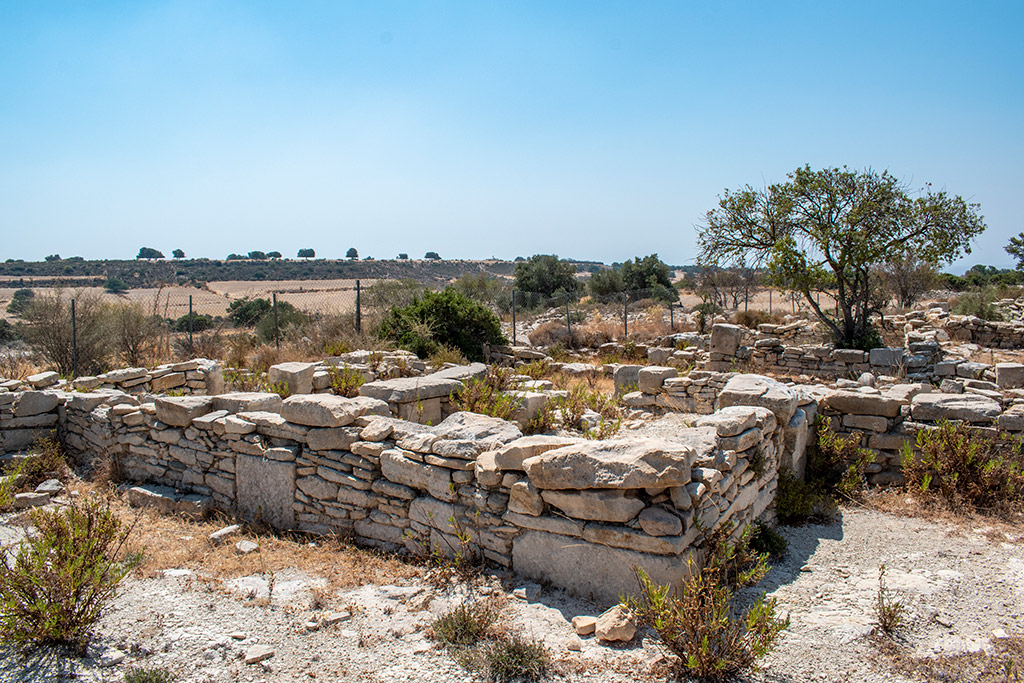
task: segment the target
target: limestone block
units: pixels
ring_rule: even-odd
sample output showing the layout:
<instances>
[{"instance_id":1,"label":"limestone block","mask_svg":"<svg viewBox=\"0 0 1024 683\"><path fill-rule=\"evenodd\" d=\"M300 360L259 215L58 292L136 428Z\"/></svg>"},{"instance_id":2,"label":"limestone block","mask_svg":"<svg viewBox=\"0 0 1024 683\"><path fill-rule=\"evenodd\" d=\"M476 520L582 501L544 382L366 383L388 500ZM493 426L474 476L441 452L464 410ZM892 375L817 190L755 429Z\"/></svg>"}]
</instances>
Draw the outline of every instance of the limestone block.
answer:
<instances>
[{"instance_id":1,"label":"limestone block","mask_svg":"<svg viewBox=\"0 0 1024 683\"><path fill-rule=\"evenodd\" d=\"M577 438L542 435L532 435L516 439L506 444L495 452L494 458L498 469L523 471L523 461L527 459L554 449L581 442Z\"/></svg>"},{"instance_id":2,"label":"limestone block","mask_svg":"<svg viewBox=\"0 0 1024 683\"><path fill-rule=\"evenodd\" d=\"M522 437L522 432L513 424L501 419L470 412L455 412L431 430L441 439L509 442Z\"/></svg>"},{"instance_id":3,"label":"limestone block","mask_svg":"<svg viewBox=\"0 0 1024 683\"><path fill-rule=\"evenodd\" d=\"M540 489L638 488L680 486L690 481L690 464L695 457L693 448L659 439L639 438L626 441L590 441L558 448L525 460L523 466L533 484Z\"/></svg>"},{"instance_id":4,"label":"limestone block","mask_svg":"<svg viewBox=\"0 0 1024 683\"><path fill-rule=\"evenodd\" d=\"M13 413L14 417L25 417L48 413L56 409L61 400L57 394L51 392L37 391L25 391L18 394L15 399L13 406Z\"/></svg>"},{"instance_id":5,"label":"limestone block","mask_svg":"<svg viewBox=\"0 0 1024 683\"><path fill-rule=\"evenodd\" d=\"M779 424L787 425L797 407L797 394L785 385L771 378L752 374L738 374L729 379L718 396L719 407L726 407L738 405L766 407L774 413Z\"/></svg>"},{"instance_id":6,"label":"limestone block","mask_svg":"<svg viewBox=\"0 0 1024 683\"><path fill-rule=\"evenodd\" d=\"M327 394L310 395L292 395L283 401L280 410L281 416L287 421L295 424L313 427L341 427L352 423L359 415L359 411L349 398Z\"/></svg>"},{"instance_id":7,"label":"limestone block","mask_svg":"<svg viewBox=\"0 0 1024 683\"><path fill-rule=\"evenodd\" d=\"M638 374L639 390L644 393L653 394L660 392L663 384L666 379L672 378L678 376L678 372L675 368L662 366L649 366L641 369Z\"/></svg>"},{"instance_id":8,"label":"limestone block","mask_svg":"<svg viewBox=\"0 0 1024 683\"><path fill-rule=\"evenodd\" d=\"M399 450L393 449L385 451L381 454L381 470L384 477L390 481L416 489L425 490L433 497L446 502L453 502L457 496L452 488L450 471L444 468L422 464L409 459Z\"/></svg>"},{"instance_id":9,"label":"limestone block","mask_svg":"<svg viewBox=\"0 0 1024 683\"><path fill-rule=\"evenodd\" d=\"M729 406L721 409L710 415L697 419L696 426L711 426L716 428L717 435L721 437L731 437L736 436L754 427L756 423L756 413L753 407L745 406Z\"/></svg>"},{"instance_id":10,"label":"limestone block","mask_svg":"<svg viewBox=\"0 0 1024 683\"><path fill-rule=\"evenodd\" d=\"M294 462L285 462L247 455L237 455L235 465L236 500L238 511L241 517L250 521L261 521L276 529L287 530L295 527L293 504L295 498L296 478Z\"/></svg>"},{"instance_id":11,"label":"limestone block","mask_svg":"<svg viewBox=\"0 0 1024 683\"><path fill-rule=\"evenodd\" d=\"M453 393L459 393L464 388L464 384L457 380L439 377L435 374L421 377L399 378L365 383L360 388L360 395L385 401L390 404L413 403L417 401L436 398L446 398Z\"/></svg>"},{"instance_id":12,"label":"limestone block","mask_svg":"<svg viewBox=\"0 0 1024 683\"><path fill-rule=\"evenodd\" d=\"M682 520L676 515L660 507L650 507L645 509L640 513L638 521L644 532L652 536L679 536L683 530Z\"/></svg>"},{"instance_id":13,"label":"limestone block","mask_svg":"<svg viewBox=\"0 0 1024 683\"><path fill-rule=\"evenodd\" d=\"M317 364L305 362L286 362L271 366L268 370L267 377L270 384L287 384L288 390L293 394L311 394L313 389L312 382Z\"/></svg>"},{"instance_id":14,"label":"limestone block","mask_svg":"<svg viewBox=\"0 0 1024 683\"><path fill-rule=\"evenodd\" d=\"M1002 389L1024 388L1024 364L1004 362L996 364L996 384Z\"/></svg>"},{"instance_id":15,"label":"limestone block","mask_svg":"<svg viewBox=\"0 0 1024 683\"><path fill-rule=\"evenodd\" d=\"M616 394L622 394L639 388L639 373L643 366L635 365L619 365L614 370L613 377Z\"/></svg>"},{"instance_id":16,"label":"limestone block","mask_svg":"<svg viewBox=\"0 0 1024 683\"><path fill-rule=\"evenodd\" d=\"M736 325L719 323L712 326L710 348L710 352L721 354L724 356L736 356L742 336L743 331L743 327Z\"/></svg>"},{"instance_id":17,"label":"limestone block","mask_svg":"<svg viewBox=\"0 0 1024 683\"><path fill-rule=\"evenodd\" d=\"M212 399L208 397L194 396L173 397L161 396L154 399L157 419L169 425L185 427L189 425L194 418L204 415L212 410Z\"/></svg>"},{"instance_id":18,"label":"limestone block","mask_svg":"<svg viewBox=\"0 0 1024 683\"><path fill-rule=\"evenodd\" d=\"M234 392L213 396L213 410L218 411L223 410L229 413L236 413L251 411L265 411L274 412L279 411L283 400L279 394L258 392Z\"/></svg>"},{"instance_id":19,"label":"limestone block","mask_svg":"<svg viewBox=\"0 0 1024 683\"><path fill-rule=\"evenodd\" d=\"M154 393L168 391L186 384L185 373L168 373L151 381L151 389Z\"/></svg>"},{"instance_id":20,"label":"limestone block","mask_svg":"<svg viewBox=\"0 0 1024 683\"><path fill-rule=\"evenodd\" d=\"M559 509L568 516L575 519L624 523L633 519L646 506L638 498L626 496L624 491L610 490L557 491L547 490L540 493L545 502Z\"/></svg>"},{"instance_id":21,"label":"limestone block","mask_svg":"<svg viewBox=\"0 0 1024 683\"><path fill-rule=\"evenodd\" d=\"M521 481L511 485L509 495L508 510L516 513L534 516L540 516L544 510L544 500L538 490L528 481Z\"/></svg>"},{"instance_id":22,"label":"limestone block","mask_svg":"<svg viewBox=\"0 0 1024 683\"><path fill-rule=\"evenodd\" d=\"M825 396L824 404L827 409L843 414L870 415L889 417L894 417L900 414L900 407L905 403L899 399L884 396L875 390L864 389L859 391L851 390L838 390Z\"/></svg>"},{"instance_id":23,"label":"limestone block","mask_svg":"<svg viewBox=\"0 0 1024 683\"><path fill-rule=\"evenodd\" d=\"M512 557L514 570L518 575L566 587L573 594L607 603L617 603L620 595L636 595L638 588L633 567L642 566L656 584L679 587L688 575L687 555L674 557L654 556L586 542L579 539L541 531L526 531L513 541Z\"/></svg>"},{"instance_id":24,"label":"limestone block","mask_svg":"<svg viewBox=\"0 0 1024 683\"><path fill-rule=\"evenodd\" d=\"M1002 412L998 402L990 398L975 394L966 394L956 395L930 393L915 396L911 405L911 415L915 421L931 422L941 420L964 420L970 422L985 423L994 421Z\"/></svg>"},{"instance_id":25,"label":"limestone block","mask_svg":"<svg viewBox=\"0 0 1024 683\"><path fill-rule=\"evenodd\" d=\"M436 424L442 420L442 407L440 398L426 398L415 401L396 404L396 413L398 418L422 424Z\"/></svg>"}]
</instances>

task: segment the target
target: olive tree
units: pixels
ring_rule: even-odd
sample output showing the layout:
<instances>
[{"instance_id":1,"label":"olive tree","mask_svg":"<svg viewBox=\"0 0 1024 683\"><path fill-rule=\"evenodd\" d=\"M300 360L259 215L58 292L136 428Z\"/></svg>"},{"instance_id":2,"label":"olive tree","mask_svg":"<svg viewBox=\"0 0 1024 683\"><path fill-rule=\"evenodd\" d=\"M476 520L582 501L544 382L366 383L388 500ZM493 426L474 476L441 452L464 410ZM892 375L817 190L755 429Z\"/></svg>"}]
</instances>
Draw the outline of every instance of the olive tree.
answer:
<instances>
[{"instance_id":1,"label":"olive tree","mask_svg":"<svg viewBox=\"0 0 1024 683\"><path fill-rule=\"evenodd\" d=\"M705 224L699 227L699 261L706 264L732 265L743 259L756 266L764 266L774 282L800 294L840 347L867 348L878 341L869 317L885 303L878 295L878 267L911 254L925 263L937 265L969 252L971 241L986 228L978 206L945 191L934 191L930 185L916 192L887 172L851 171L845 167L813 170L807 165L789 174L788 181L756 190L749 185L737 191L725 190L717 208L706 213ZM836 298L836 312L823 309L814 296L823 291Z\"/></svg>"},{"instance_id":2,"label":"olive tree","mask_svg":"<svg viewBox=\"0 0 1024 683\"><path fill-rule=\"evenodd\" d=\"M1024 232L1021 232L1017 237L1011 237L1009 244L1004 247L1005 251L1017 260L1017 270L1024 270Z\"/></svg>"}]
</instances>

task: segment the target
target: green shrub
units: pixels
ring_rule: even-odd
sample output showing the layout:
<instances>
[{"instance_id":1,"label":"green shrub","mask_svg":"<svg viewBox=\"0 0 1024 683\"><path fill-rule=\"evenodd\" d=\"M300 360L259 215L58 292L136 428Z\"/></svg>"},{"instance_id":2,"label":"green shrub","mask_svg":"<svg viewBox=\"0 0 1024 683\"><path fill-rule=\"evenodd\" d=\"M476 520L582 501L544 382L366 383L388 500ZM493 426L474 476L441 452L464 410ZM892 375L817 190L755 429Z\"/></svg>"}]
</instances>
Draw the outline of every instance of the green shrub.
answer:
<instances>
[{"instance_id":1,"label":"green shrub","mask_svg":"<svg viewBox=\"0 0 1024 683\"><path fill-rule=\"evenodd\" d=\"M361 372L348 366L338 366L328 365L327 369L330 379L331 388L336 395L352 398L359 395L359 388L365 383L365 379Z\"/></svg>"},{"instance_id":2,"label":"green shrub","mask_svg":"<svg viewBox=\"0 0 1024 683\"><path fill-rule=\"evenodd\" d=\"M227 317L236 325L240 327L254 327L265 316L272 311L272 303L269 299L259 298L255 299L243 298L231 302L228 307Z\"/></svg>"},{"instance_id":3,"label":"green shrub","mask_svg":"<svg viewBox=\"0 0 1024 683\"><path fill-rule=\"evenodd\" d=\"M690 558L688 562L689 575L675 593L669 586L656 586L642 568L635 569L640 588L640 595L625 602L641 623L651 627L668 650L679 658L679 665L687 674L705 679L724 679L753 668L758 660L770 652L782 631L789 626L789 618L781 619L776 616L776 601L762 595L748 609L737 614L733 599L737 586L756 584L768 571L764 556L752 555L747 547L748 533L744 533L735 544L727 540L730 529L723 527L707 537L708 560L702 569Z\"/></svg>"},{"instance_id":4,"label":"green shrub","mask_svg":"<svg viewBox=\"0 0 1024 683\"><path fill-rule=\"evenodd\" d=\"M138 557L125 557L124 546L130 530L124 528L107 504L87 499L56 511L33 510L29 515L38 532L22 542L11 565L0 561L0 629L13 643L62 644L84 648L88 640L88 632L109 600L114 597L119 583L137 562Z\"/></svg>"},{"instance_id":5,"label":"green shrub","mask_svg":"<svg viewBox=\"0 0 1024 683\"><path fill-rule=\"evenodd\" d=\"M906 606L903 601L896 598L892 590L887 587L884 580L887 565L883 564L879 567L878 587L876 593L876 597L873 607L874 615L879 629L885 634L890 635L897 631L903 624L906 611Z\"/></svg>"},{"instance_id":6,"label":"green shrub","mask_svg":"<svg viewBox=\"0 0 1024 683\"><path fill-rule=\"evenodd\" d=\"M32 303L35 293L32 289L22 288L16 290L13 294L11 300L6 309L8 313L15 315L20 315L26 311Z\"/></svg>"},{"instance_id":7,"label":"green shrub","mask_svg":"<svg viewBox=\"0 0 1024 683\"><path fill-rule=\"evenodd\" d=\"M777 519L781 524L790 525L802 524L813 518L827 515L836 508L833 499L821 490L819 486L813 485L796 475L789 468L782 468L779 472L775 501L775 508Z\"/></svg>"},{"instance_id":8,"label":"green shrub","mask_svg":"<svg viewBox=\"0 0 1024 683\"><path fill-rule=\"evenodd\" d=\"M1020 510L1024 501L1024 447L1019 440L1013 445L960 424L943 421L933 429L919 429L916 439L917 456L908 443L904 445L902 464L908 490L911 494L939 503L957 512L981 511L999 515L1008 515Z\"/></svg>"},{"instance_id":9,"label":"green shrub","mask_svg":"<svg viewBox=\"0 0 1024 683\"><path fill-rule=\"evenodd\" d=\"M519 400L507 392L512 388L512 369L490 366L484 379L472 379L466 382L463 390L457 394L452 394L450 401L457 410L477 413L506 420L510 419L520 405Z\"/></svg>"},{"instance_id":10,"label":"green shrub","mask_svg":"<svg viewBox=\"0 0 1024 683\"><path fill-rule=\"evenodd\" d=\"M525 638L517 633L507 637L497 639L484 648L482 656L484 670L489 679L498 683L504 683L512 681L534 681L542 677L548 665L549 656L542 642Z\"/></svg>"},{"instance_id":11,"label":"green shrub","mask_svg":"<svg viewBox=\"0 0 1024 683\"><path fill-rule=\"evenodd\" d=\"M456 289L450 287L441 292L426 292L407 306L392 308L377 327L377 334L380 338L393 340L398 346L410 350L422 358L426 358L443 346L456 349L471 361L484 361L482 344L504 344L508 342L501 333L499 320L489 309L467 297Z\"/></svg>"},{"instance_id":12,"label":"green shrub","mask_svg":"<svg viewBox=\"0 0 1024 683\"><path fill-rule=\"evenodd\" d=\"M758 521L753 526L753 530L750 535L749 546L755 552L774 558L782 558L786 553L788 545L786 538L776 530L762 522Z\"/></svg>"},{"instance_id":13,"label":"green shrub","mask_svg":"<svg viewBox=\"0 0 1024 683\"><path fill-rule=\"evenodd\" d=\"M67 457L62 445L53 432L49 436L38 439L30 446L28 457L23 460L18 467L23 480L22 486L33 488L49 478L57 478L65 481L71 473Z\"/></svg>"},{"instance_id":14,"label":"green shrub","mask_svg":"<svg viewBox=\"0 0 1024 683\"><path fill-rule=\"evenodd\" d=\"M994 303L998 298L998 293L994 287L987 287L963 292L957 295L956 302L951 312L960 315L970 315L991 321L1004 321L1004 315Z\"/></svg>"},{"instance_id":15,"label":"green shrub","mask_svg":"<svg viewBox=\"0 0 1024 683\"><path fill-rule=\"evenodd\" d=\"M215 326L215 321L210 315L193 313L191 323L193 333L197 333L211 329ZM189 315L185 314L170 322L173 331L183 333L189 331Z\"/></svg>"}]
</instances>

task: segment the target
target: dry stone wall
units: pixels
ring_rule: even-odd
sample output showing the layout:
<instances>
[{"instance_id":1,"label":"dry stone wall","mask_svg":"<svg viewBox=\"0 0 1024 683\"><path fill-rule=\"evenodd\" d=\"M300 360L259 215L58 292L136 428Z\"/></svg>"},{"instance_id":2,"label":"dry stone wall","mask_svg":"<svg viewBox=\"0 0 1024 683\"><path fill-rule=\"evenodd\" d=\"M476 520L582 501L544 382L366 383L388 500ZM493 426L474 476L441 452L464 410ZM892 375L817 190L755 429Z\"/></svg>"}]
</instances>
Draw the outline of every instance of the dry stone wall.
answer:
<instances>
[{"instance_id":1,"label":"dry stone wall","mask_svg":"<svg viewBox=\"0 0 1024 683\"><path fill-rule=\"evenodd\" d=\"M197 515L213 507L284 529L345 533L364 543L417 552L458 547L463 536L489 560L525 576L548 580L581 594L609 601L635 586L631 567L644 565L659 581L680 581L690 555L701 551L702 531L731 521L741 526L770 513L780 464L790 464L806 441L806 418L794 393L771 395L759 388L752 405L735 405L705 417L670 440L640 439L597 441L561 436L523 436L516 424L472 413L453 413L433 427L397 418L386 401L366 396L351 399L328 395L295 395L283 400L277 394L235 393L212 396L138 396L114 390L92 392L20 391L0 394L3 432L25 429L16 420L31 412L50 428L56 426L70 451L86 465L112 457L126 479L143 484L129 493L134 502Z\"/></svg>"}]
</instances>

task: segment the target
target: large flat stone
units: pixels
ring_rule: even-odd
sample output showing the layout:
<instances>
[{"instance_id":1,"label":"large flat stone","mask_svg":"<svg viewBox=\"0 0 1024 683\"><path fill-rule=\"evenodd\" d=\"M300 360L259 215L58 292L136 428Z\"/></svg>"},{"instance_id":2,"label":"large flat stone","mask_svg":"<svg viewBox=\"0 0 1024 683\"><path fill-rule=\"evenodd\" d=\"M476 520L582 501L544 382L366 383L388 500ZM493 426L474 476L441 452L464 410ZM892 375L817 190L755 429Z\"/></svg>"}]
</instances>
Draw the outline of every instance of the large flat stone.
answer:
<instances>
[{"instance_id":1,"label":"large flat stone","mask_svg":"<svg viewBox=\"0 0 1024 683\"><path fill-rule=\"evenodd\" d=\"M435 434L441 439L450 440L467 440L508 442L522 437L522 433L516 425L501 419L470 412L457 412L449 416L431 430Z\"/></svg>"},{"instance_id":2,"label":"large flat stone","mask_svg":"<svg viewBox=\"0 0 1024 683\"><path fill-rule=\"evenodd\" d=\"M542 492L541 496L545 502L557 508L570 517L574 519L623 523L630 521L645 507L644 502L634 497L627 497L623 491L610 490L561 491L547 490Z\"/></svg>"},{"instance_id":3,"label":"large flat stone","mask_svg":"<svg viewBox=\"0 0 1024 683\"><path fill-rule=\"evenodd\" d=\"M329 394L320 394L316 395L293 395L283 401L280 410L281 415L288 421L300 425L315 427L341 427L352 423L360 414L360 410L350 399Z\"/></svg>"},{"instance_id":4,"label":"large flat stone","mask_svg":"<svg viewBox=\"0 0 1024 683\"><path fill-rule=\"evenodd\" d=\"M673 378L678 376L678 372L676 368L664 366L648 366L641 369L638 374L639 390L644 393L651 394L658 393L662 388L663 384L666 379Z\"/></svg>"},{"instance_id":5,"label":"large flat stone","mask_svg":"<svg viewBox=\"0 0 1024 683\"><path fill-rule=\"evenodd\" d=\"M48 413L54 410L60 402L59 396L51 392L37 391L26 391L18 394L14 401L13 410L14 417L25 417Z\"/></svg>"},{"instance_id":6,"label":"large flat stone","mask_svg":"<svg viewBox=\"0 0 1024 683\"><path fill-rule=\"evenodd\" d=\"M996 383L1000 389L1011 389L1024 387L1024 364L1004 362L996 364Z\"/></svg>"},{"instance_id":7,"label":"large flat stone","mask_svg":"<svg viewBox=\"0 0 1024 683\"><path fill-rule=\"evenodd\" d=\"M502 470L523 470L523 460L541 454L554 449L581 442L576 438L542 435L532 435L519 438L506 444L495 452L494 458L496 466Z\"/></svg>"},{"instance_id":8,"label":"large flat stone","mask_svg":"<svg viewBox=\"0 0 1024 683\"><path fill-rule=\"evenodd\" d=\"M904 402L894 397L882 396L879 392L869 391L838 390L826 396L824 402L826 408L843 414L868 415L894 417L899 415L901 406Z\"/></svg>"},{"instance_id":9,"label":"large flat stone","mask_svg":"<svg viewBox=\"0 0 1024 683\"><path fill-rule=\"evenodd\" d=\"M1000 405L996 400L976 394L940 394L930 393L916 395L911 402L911 414L915 421L932 422L942 420L961 420L970 422L987 423L996 419L1002 412Z\"/></svg>"},{"instance_id":10,"label":"large flat stone","mask_svg":"<svg viewBox=\"0 0 1024 683\"><path fill-rule=\"evenodd\" d=\"M481 379L487 374L487 366L483 363L476 362L466 365L461 365L441 370L430 375L433 379L448 379L462 381L466 381L472 379Z\"/></svg>"},{"instance_id":11,"label":"large flat stone","mask_svg":"<svg viewBox=\"0 0 1024 683\"><path fill-rule=\"evenodd\" d=\"M435 374L419 377L389 379L365 383L360 388L360 395L385 401L389 403L407 403L426 399L447 397L451 394L460 392L465 386L461 381L439 377Z\"/></svg>"},{"instance_id":12,"label":"large flat stone","mask_svg":"<svg viewBox=\"0 0 1024 683\"><path fill-rule=\"evenodd\" d=\"M259 392L232 392L213 397L213 410L225 410L230 413L236 413L248 411L263 411L278 412L283 400L279 394Z\"/></svg>"},{"instance_id":13,"label":"large flat stone","mask_svg":"<svg viewBox=\"0 0 1024 683\"><path fill-rule=\"evenodd\" d=\"M774 413L779 424L788 424L797 406L797 394L787 386L769 377L751 374L739 374L729 379L718 397L718 404L720 408L739 405L766 407Z\"/></svg>"},{"instance_id":14,"label":"large flat stone","mask_svg":"<svg viewBox=\"0 0 1024 683\"><path fill-rule=\"evenodd\" d=\"M754 427L757 421L757 414L753 406L729 406L721 409L710 415L699 418L696 423L697 426L711 426L716 428L717 435L721 437L731 437L736 436Z\"/></svg>"},{"instance_id":15,"label":"large flat stone","mask_svg":"<svg viewBox=\"0 0 1024 683\"><path fill-rule=\"evenodd\" d=\"M710 347L710 351L728 356L736 356L742 336L744 328L738 325L719 323L712 326Z\"/></svg>"},{"instance_id":16,"label":"large flat stone","mask_svg":"<svg viewBox=\"0 0 1024 683\"><path fill-rule=\"evenodd\" d=\"M396 449L383 451L380 457L381 471L383 476L389 481L415 489L427 491L433 497L446 502L452 502L457 498L451 484L451 475L449 470L441 467L427 465L411 460L400 451Z\"/></svg>"},{"instance_id":17,"label":"large flat stone","mask_svg":"<svg viewBox=\"0 0 1024 683\"><path fill-rule=\"evenodd\" d=\"M592 441L561 447L527 459L522 464L532 483L539 489L572 489L613 488L630 489L681 486L690 481L690 464L695 457L693 448L659 439L642 438L626 440Z\"/></svg>"},{"instance_id":18,"label":"large flat stone","mask_svg":"<svg viewBox=\"0 0 1024 683\"><path fill-rule=\"evenodd\" d=\"M189 425L194 419L211 411L213 403L211 397L199 396L193 396L173 397L161 396L154 399L157 419L169 425L185 427Z\"/></svg>"}]
</instances>

